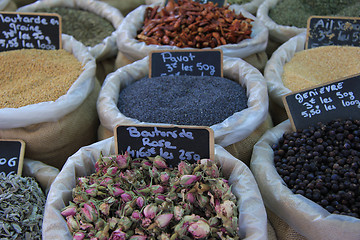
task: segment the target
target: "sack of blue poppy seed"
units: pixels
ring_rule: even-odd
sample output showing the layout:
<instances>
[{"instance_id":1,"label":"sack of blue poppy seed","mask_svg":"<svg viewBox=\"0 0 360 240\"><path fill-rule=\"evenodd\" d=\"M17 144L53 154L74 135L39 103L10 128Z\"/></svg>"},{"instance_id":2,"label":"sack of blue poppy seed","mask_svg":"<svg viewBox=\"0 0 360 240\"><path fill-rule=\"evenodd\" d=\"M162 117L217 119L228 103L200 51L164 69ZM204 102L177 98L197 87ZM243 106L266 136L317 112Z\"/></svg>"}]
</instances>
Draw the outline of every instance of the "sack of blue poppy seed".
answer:
<instances>
[{"instance_id":1,"label":"sack of blue poppy seed","mask_svg":"<svg viewBox=\"0 0 360 240\"><path fill-rule=\"evenodd\" d=\"M0 3L0 11L6 11L11 12L16 11L17 7L14 1L10 0L2 0Z\"/></svg>"},{"instance_id":2,"label":"sack of blue poppy seed","mask_svg":"<svg viewBox=\"0 0 360 240\"><path fill-rule=\"evenodd\" d=\"M198 114L189 114L189 117L171 124L188 125L195 125L184 122L193 118L197 123L201 120L211 120L215 116L223 118L219 122L209 125L214 131L215 143L220 145L225 148L236 157L247 164L249 163L253 146L256 142L266 130L272 127L272 122L268 112L268 101L266 85L262 75L257 69L241 59L237 58L232 58L224 56L223 66L224 80L232 81L239 84L235 87L241 87L246 90L247 99L245 103L246 107L243 110L225 114L223 107L214 112L212 108L205 108ZM123 67L108 75L103 85L99 95L97 106L99 117L101 124L99 128L98 135L100 140L113 136L113 130L116 125L121 124L141 124L146 125L153 124L155 121L141 121L139 118L129 117L119 110L118 104L120 92L127 87L148 76L149 72L149 57L145 58ZM207 94L203 92L205 98L217 97L221 100L231 99L225 89L223 93L225 96ZM135 97L143 102L153 100L150 95L148 99ZM151 114L156 111L147 111L146 113L141 110L140 114ZM176 113L177 109L172 109L174 114L180 116L180 112ZM163 119L161 123L165 124L169 123L169 120ZM229 106L235 102L234 99L229 102ZM200 96L199 94L193 95L189 93L189 97L194 96ZM186 99L185 95L176 99ZM182 116L186 116L187 112L181 112ZM225 85L220 83L219 89ZM200 108L195 105L194 110ZM206 83L201 87L207 87ZM186 102L191 104L192 100ZM172 96L178 96L178 93ZM166 114L160 116L166 117ZM235 103L235 107L239 107Z\"/></svg>"},{"instance_id":3,"label":"sack of blue poppy seed","mask_svg":"<svg viewBox=\"0 0 360 240\"><path fill-rule=\"evenodd\" d=\"M89 53L84 45L70 36L62 34L62 51L68 55L79 67L75 71L67 69L67 71L61 69L59 61L55 68L50 62L43 62L37 59L37 64L30 65L36 70L30 77L35 80L40 79L40 83L29 86L32 92L39 91L39 95L32 96L29 100L30 92L25 96L21 97L20 103L26 99L30 104L0 108L0 138L7 139L20 139L24 140L26 144L25 151L25 158L37 160L60 169L68 157L74 153L81 147L92 143L97 140L97 130L99 122L96 107L96 102L100 88L100 85L95 76L95 71L96 65L94 57ZM36 101L40 95L46 97L46 90L41 90L41 86L50 88L51 84L55 84L51 89L61 89L64 94L54 100L50 100ZM55 51L53 54L60 54L55 50L48 50L25 49L21 50L17 50L19 53L24 52L24 56L34 57L37 55L25 55L26 52L36 52L44 54L51 54L47 51ZM48 75L55 71L55 69L60 69L61 74L52 77L42 82L43 76L35 74L41 70ZM59 88L57 82L65 78L69 80L68 82L69 90ZM0 65L16 59L11 57L9 61L2 61ZM25 72L20 70L15 73L22 76ZM8 51L1 54L12 54L16 51ZM51 60L55 62L56 56L54 55ZM20 64L13 72L18 69L22 69ZM34 71L32 69L25 71ZM58 79L60 75L63 77ZM17 96L21 96L19 92Z\"/></svg>"},{"instance_id":4,"label":"sack of blue poppy seed","mask_svg":"<svg viewBox=\"0 0 360 240\"><path fill-rule=\"evenodd\" d=\"M116 42L116 30L119 26L124 18L122 13L116 8L106 3L100 1L86 0L66 0L62 1L52 0L42 0L22 7L17 10L19 12L34 12L57 13L62 17L62 33L73 36L76 39L84 44L96 60L97 66L97 71L96 75L101 84L108 73L114 71L115 60L118 53Z\"/></svg>"},{"instance_id":5,"label":"sack of blue poppy seed","mask_svg":"<svg viewBox=\"0 0 360 240\"><path fill-rule=\"evenodd\" d=\"M50 239L54 240L59 239L72 239L73 237L69 230L66 219L61 213L62 211L73 199L72 191L75 187L79 178L89 176L95 172L97 162L101 156L115 155L115 149L114 138L109 138L104 140L82 148L68 159L62 170L55 179L51 187L47 200L45 209L43 231L43 239ZM267 227L266 212L254 178L248 167L230 154L220 146L215 145L215 161L220 164L222 173L232 186L231 191L237 198L237 208L239 212L238 223L239 230L237 235L242 239L251 240L249 239L267 240ZM102 233L106 236L115 229L105 228ZM77 229L76 219L70 228ZM84 234L86 227L83 232L79 227L78 235ZM95 227L90 223L85 225L90 229ZM99 230L102 226L98 224L95 228Z\"/></svg>"},{"instance_id":6,"label":"sack of blue poppy seed","mask_svg":"<svg viewBox=\"0 0 360 240\"><path fill-rule=\"evenodd\" d=\"M138 32L144 24L145 14L147 7L157 8L155 7L163 8L163 3L158 2L151 5L144 5L140 6L128 14L124 19L118 30L117 44L119 51L123 53L129 60L134 61L141 59L149 55L150 52L155 50L174 49L182 49L174 45L159 45L151 44L149 45L144 42L137 39ZM250 38L242 40L233 44L219 45L213 49L221 49L224 56L244 58L254 54L264 52L267 44L268 36L268 29L258 19L248 12L241 8L235 9L235 14L241 14L246 18L251 19L251 31Z\"/></svg>"},{"instance_id":7,"label":"sack of blue poppy seed","mask_svg":"<svg viewBox=\"0 0 360 240\"><path fill-rule=\"evenodd\" d=\"M312 196L307 197L308 191L305 192L297 191L294 194L295 184L293 190L288 187L290 183L289 178L281 177L278 169L283 164L287 165L290 162L275 164L274 156L276 155L276 145L280 146L280 141L283 137L285 133L292 133L293 131L289 120L287 120L267 131L255 145L250 165L250 168L254 175L258 185L266 207L270 210L268 215L280 240L281 239L299 239L336 240L341 239L354 240L359 239L360 233L360 219L350 215L338 214L329 212L331 208L328 208L331 202L327 202L321 201L319 204L315 202L315 188L319 191L320 185L316 186L311 194ZM293 168L305 167L306 164L314 170L313 166L320 168L314 172L309 172L310 168L300 168L309 170L307 175L304 175L309 182L316 178L316 183L328 181L324 177L322 180L319 172L325 170L319 166L315 166L315 162L320 163L321 161L315 161L314 155L308 159L309 155L305 154L307 158L295 157L295 164ZM307 135L311 140L310 136L311 130L304 132L298 132L298 139L294 140L299 149L310 149L305 146ZM301 173L306 174L305 170L296 176L295 169L290 173L291 179L295 176L293 182L305 183L305 179L298 181L302 178ZM288 142L287 148L284 144L284 151L291 148L295 151L295 146L292 147L292 143ZM333 196L325 196L322 188L321 191L321 200L328 199ZM325 132L332 129L320 126L320 129L329 129L323 131L322 139L325 139ZM354 210L358 212L358 203L354 203ZM314 143L311 149L315 148L318 143ZM331 166L329 162L322 166ZM331 181L337 177L331 176ZM284 152L284 156L291 156ZM349 195L348 202L353 195ZM310 185L305 188L310 190ZM301 160L306 163L300 164ZM289 167L288 170L281 168L287 171L291 171ZM304 139L303 143L299 138ZM324 158L329 160L329 156ZM287 152L292 155L294 153ZM342 195L339 190L340 197ZM282 159L289 159L285 157ZM330 188L335 191L333 187Z\"/></svg>"}]
</instances>

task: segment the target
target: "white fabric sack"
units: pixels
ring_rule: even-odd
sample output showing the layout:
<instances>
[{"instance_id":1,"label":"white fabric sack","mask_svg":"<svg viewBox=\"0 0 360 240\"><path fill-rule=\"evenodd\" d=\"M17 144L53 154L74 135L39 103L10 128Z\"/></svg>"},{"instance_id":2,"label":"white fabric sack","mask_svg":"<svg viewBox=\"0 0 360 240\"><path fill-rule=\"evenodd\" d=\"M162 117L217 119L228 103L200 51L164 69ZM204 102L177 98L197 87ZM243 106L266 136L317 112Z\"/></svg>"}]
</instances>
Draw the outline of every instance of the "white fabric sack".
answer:
<instances>
[{"instance_id":1,"label":"white fabric sack","mask_svg":"<svg viewBox=\"0 0 360 240\"><path fill-rule=\"evenodd\" d=\"M90 0L41 0L28 5L23 6L16 11L21 12L35 12L37 9L49 7L65 7L88 11L97 15L107 20L112 24L115 29L111 35L107 37L100 43L92 47L86 46L88 50L95 58L98 61L111 57L116 56L117 52L118 52L116 44L116 30L119 26L124 18L121 12L116 8L106 3L100 1Z\"/></svg>"},{"instance_id":2,"label":"white fabric sack","mask_svg":"<svg viewBox=\"0 0 360 240\"><path fill-rule=\"evenodd\" d=\"M172 49L195 49L193 48L180 48L175 46L165 45L148 45L135 39L137 35L137 31L143 26L145 11L147 7L154 7L163 4L158 2L151 5L141 5L126 16L120 25L117 31L117 48L131 61L135 61L143 58L149 55L150 52L155 50ZM242 8L240 8L235 11L237 15L241 12L245 17L253 19L251 39L247 39L243 40L237 44L230 44L219 46L213 49L221 49L224 56L244 58L253 54L264 51L266 48L268 40L268 30L261 21Z\"/></svg>"},{"instance_id":3,"label":"white fabric sack","mask_svg":"<svg viewBox=\"0 0 360 240\"><path fill-rule=\"evenodd\" d=\"M58 120L79 107L94 89L95 81L95 74L96 64L94 58L87 50L84 45L68 35L62 33L62 45L65 50L73 54L83 65L83 71L78 78L69 89L66 94L61 96L55 101L42 102L17 108L4 108L0 109L0 129L8 129L28 126L32 124L47 122L54 122Z\"/></svg>"},{"instance_id":4,"label":"white fabric sack","mask_svg":"<svg viewBox=\"0 0 360 240\"><path fill-rule=\"evenodd\" d=\"M44 240L62 240L73 239L68 229L65 219L61 214L61 210L72 200L72 190L76 185L76 178L91 175L95 170L94 166L101 153L105 156L115 154L115 147L114 138L109 138L104 140L82 148L68 159L66 163L54 181L49 192L45 208L42 236ZM266 213L260 193L255 180L251 172L247 166L224 150L221 146L215 145L215 160L220 162L222 166L222 170L232 187L232 191L238 198L240 237L247 240L267 240L267 222Z\"/></svg>"},{"instance_id":5,"label":"white fabric sack","mask_svg":"<svg viewBox=\"0 0 360 240\"><path fill-rule=\"evenodd\" d=\"M257 69L241 59L228 57L224 56L223 61L223 73L224 77L239 83L245 88L248 97L247 108L230 116L220 123L210 126L214 131L215 143L225 147L240 141L246 138L266 120L268 112L268 98L266 84L262 75ZM101 124L109 131L113 132L114 127L119 124L157 124L151 123L141 122L135 119L127 117L119 111L117 105L120 91L127 86L136 81L148 76L149 72L149 57L148 56L131 64L127 65L108 75L104 82L100 91L97 106L98 113Z\"/></svg>"},{"instance_id":6,"label":"white fabric sack","mask_svg":"<svg viewBox=\"0 0 360 240\"><path fill-rule=\"evenodd\" d=\"M276 170L274 165L272 145L278 142L279 138L286 132L292 132L290 120L286 120L272 129L267 131L258 142L254 146L253 154L250 165L251 170L253 173L257 182L264 201L265 206L281 218L298 233L310 240L337 240L341 239L352 240L356 240L360 239L360 219L348 216L335 214L331 214L321 206L299 194L295 194L287 187Z\"/></svg>"},{"instance_id":7,"label":"white fabric sack","mask_svg":"<svg viewBox=\"0 0 360 240\"><path fill-rule=\"evenodd\" d=\"M16 6L15 2L14 2L11 0L1 0L0 3L0 11L15 11L17 7Z\"/></svg>"},{"instance_id":8,"label":"white fabric sack","mask_svg":"<svg viewBox=\"0 0 360 240\"><path fill-rule=\"evenodd\" d=\"M269 38L270 40L274 40L276 42L283 43L300 33L306 32L306 28L300 28L293 26L287 26L278 24L271 19L268 14L269 14L270 9L274 7L280 0L264 0L260 5L257 10L256 16L269 30Z\"/></svg>"},{"instance_id":9,"label":"white fabric sack","mask_svg":"<svg viewBox=\"0 0 360 240\"><path fill-rule=\"evenodd\" d=\"M240 7L243 8L250 13L256 15L258 7L265 1L263 0L253 0L243 4L232 4L230 5L230 9L234 9L237 13L237 9Z\"/></svg>"}]
</instances>

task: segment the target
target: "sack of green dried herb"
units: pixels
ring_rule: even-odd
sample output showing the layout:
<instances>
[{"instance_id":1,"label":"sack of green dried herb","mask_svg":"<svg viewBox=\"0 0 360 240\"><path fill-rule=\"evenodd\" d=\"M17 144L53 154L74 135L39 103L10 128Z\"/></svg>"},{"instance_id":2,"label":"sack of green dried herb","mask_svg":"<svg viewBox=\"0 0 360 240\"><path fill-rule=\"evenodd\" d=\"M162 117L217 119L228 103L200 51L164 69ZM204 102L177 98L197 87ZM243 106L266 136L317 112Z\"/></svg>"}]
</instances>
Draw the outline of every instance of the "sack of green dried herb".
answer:
<instances>
[{"instance_id":1,"label":"sack of green dried herb","mask_svg":"<svg viewBox=\"0 0 360 240\"><path fill-rule=\"evenodd\" d=\"M263 133L268 129L272 127L272 123L271 119L268 115L268 102L267 91L262 74L255 68L243 60L238 58L232 58L224 56L223 67L224 77L231 79L245 88L248 96L246 109L235 113L231 116L225 116L223 121L210 127L215 131L215 142L225 148L236 157L248 164L249 163L253 146ZM100 92L97 105L98 112L101 123L98 133L99 139L103 139L113 136L113 128L118 124L150 124L147 122L142 122L138 120L124 115L117 107L120 91L131 84L149 75L149 57L145 58L123 67L108 76L105 81ZM218 114L223 115L221 110ZM149 99L145 99L142 101L149 101Z\"/></svg>"},{"instance_id":2,"label":"sack of green dried herb","mask_svg":"<svg viewBox=\"0 0 360 240\"><path fill-rule=\"evenodd\" d=\"M101 154L107 156L115 154L114 138L109 138L104 140L82 148L75 154L69 158L67 162L53 183L48 195L44 217L43 235L44 239L72 239L66 220L61 214L61 211L73 200L72 191L80 177L89 176L95 172L95 165ZM222 172L232 185L231 189L237 198L237 202L239 214L239 232L239 236L243 239L267 239L266 218L266 213L255 181L249 169L242 162L235 158L220 146L215 145L215 160L220 163ZM76 222L74 226L76 230Z\"/></svg>"},{"instance_id":3,"label":"sack of green dried herb","mask_svg":"<svg viewBox=\"0 0 360 240\"><path fill-rule=\"evenodd\" d=\"M106 75L114 70L114 65L116 56L118 53L116 42L116 30L124 18L121 12L116 8L106 3L100 1L86 0L66 0L62 1L52 0L42 0L19 8L17 11L22 12L35 12L58 13L62 18L62 33L73 36L77 40L83 43L91 54L95 57L97 64L96 75L101 84L104 79L105 79Z\"/></svg>"},{"instance_id":4,"label":"sack of green dried herb","mask_svg":"<svg viewBox=\"0 0 360 240\"><path fill-rule=\"evenodd\" d=\"M165 49L182 49L176 46L166 45L148 45L144 42L140 41L136 39L139 30L140 30L144 23L146 9L149 7L164 7L159 3L149 5L144 5L140 6L128 14L120 25L118 29L117 44L119 51L123 53L126 57L132 61L135 61L146 57L151 51ZM222 49L224 56L244 58L257 53L263 52L266 48L268 37L268 30L258 19L248 12L243 9L236 9L235 14L239 15L241 13L245 18L252 19L251 26L252 31L249 39L242 40L235 44L227 44L215 47L215 49Z\"/></svg>"},{"instance_id":5,"label":"sack of green dried herb","mask_svg":"<svg viewBox=\"0 0 360 240\"><path fill-rule=\"evenodd\" d=\"M4 1L0 1L0 11L16 11L17 7L14 1L10 0L2 0Z\"/></svg>"},{"instance_id":6,"label":"sack of green dried herb","mask_svg":"<svg viewBox=\"0 0 360 240\"><path fill-rule=\"evenodd\" d=\"M269 209L268 215L280 240L284 239L325 239L329 240L346 239L352 240L359 239L360 233L360 219L353 214L359 214L358 201L354 199L359 197L358 184L351 186L354 181L358 182L360 177L355 175L359 165L351 165L350 162L356 162L356 157L342 155L341 151L333 151L334 158L328 155L332 150L349 141L355 142L354 138L350 140L346 137L338 141L330 141L332 132L341 127L347 129L350 125L352 130L357 130L357 136L360 124L358 120L331 123L326 125L319 125L294 134L289 120L286 120L265 133L255 145L251 161L250 168L254 175L262 195L265 205ZM329 143L328 147L321 151L322 141L310 141L314 137L320 138ZM359 152L355 145L350 146L352 152ZM339 159L345 159L350 164L343 164ZM353 207L345 207L351 205Z\"/></svg>"},{"instance_id":7,"label":"sack of green dried herb","mask_svg":"<svg viewBox=\"0 0 360 240\"><path fill-rule=\"evenodd\" d=\"M66 34L62 34L63 50L38 50L32 49L18 50L22 57L35 58L39 53L52 58L47 62L42 62L42 58L37 60L33 68L24 72L18 62L23 59L9 58L6 62L2 59L1 64L9 63L14 69L8 69L4 74L13 73L20 77L30 71L31 75L27 75L27 79L34 78L33 82L39 78L42 82L36 83L43 87L32 88L31 92L23 88L24 94L13 92L26 83L10 89L6 97L14 96L8 100L21 99L14 102L12 106L0 108L0 138L9 139L22 139L26 142L25 157L43 162L49 165L61 168L67 158L81 147L93 143L97 138L96 132L99 122L96 107L96 102L101 85L96 81L95 72L96 65L94 57L89 53L84 45ZM49 54L62 54L72 58L79 66L78 71L59 68L61 61L56 62L57 59L65 59ZM53 89L58 89L49 96L57 95L59 90L66 92L54 100L38 101L39 97L47 97L46 93ZM58 81L62 81L68 79L70 86L68 90L59 87ZM60 80L57 75L49 76L53 73L52 69L60 69L62 76ZM45 73L49 77L45 82L42 77ZM15 54L13 50L1 54ZM25 99L29 102L25 105L21 105ZM35 96L32 92L38 92Z\"/></svg>"}]
</instances>

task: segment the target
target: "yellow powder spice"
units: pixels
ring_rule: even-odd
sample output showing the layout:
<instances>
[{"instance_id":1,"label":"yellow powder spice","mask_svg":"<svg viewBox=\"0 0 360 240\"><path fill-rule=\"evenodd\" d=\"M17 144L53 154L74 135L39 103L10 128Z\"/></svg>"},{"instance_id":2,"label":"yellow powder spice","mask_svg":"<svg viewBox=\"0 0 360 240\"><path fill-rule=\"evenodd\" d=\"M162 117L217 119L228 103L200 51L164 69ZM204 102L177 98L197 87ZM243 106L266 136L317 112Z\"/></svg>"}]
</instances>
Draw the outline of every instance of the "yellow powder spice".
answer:
<instances>
[{"instance_id":1,"label":"yellow powder spice","mask_svg":"<svg viewBox=\"0 0 360 240\"><path fill-rule=\"evenodd\" d=\"M284 65L282 79L284 86L293 91L297 91L306 88L310 88L318 84L322 84L352 75L360 73L360 47L344 46L324 46L305 50L295 53L292 59Z\"/></svg>"},{"instance_id":2,"label":"yellow powder spice","mask_svg":"<svg viewBox=\"0 0 360 240\"><path fill-rule=\"evenodd\" d=\"M16 108L32 104L49 101L54 101L66 93L71 86L83 71L83 65L76 59L74 55L63 49L55 50L22 49L18 50L0 52L0 108Z\"/></svg>"}]
</instances>

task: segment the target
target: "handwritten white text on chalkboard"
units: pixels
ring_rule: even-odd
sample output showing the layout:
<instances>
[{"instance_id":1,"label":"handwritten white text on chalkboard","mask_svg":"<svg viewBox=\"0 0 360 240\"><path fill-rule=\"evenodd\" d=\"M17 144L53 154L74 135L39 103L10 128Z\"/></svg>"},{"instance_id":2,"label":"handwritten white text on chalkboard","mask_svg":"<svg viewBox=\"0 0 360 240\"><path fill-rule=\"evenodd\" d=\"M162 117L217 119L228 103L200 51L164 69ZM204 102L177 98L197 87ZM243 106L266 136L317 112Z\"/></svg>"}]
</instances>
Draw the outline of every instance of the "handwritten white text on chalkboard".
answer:
<instances>
[{"instance_id":1,"label":"handwritten white text on chalkboard","mask_svg":"<svg viewBox=\"0 0 360 240\"><path fill-rule=\"evenodd\" d=\"M11 168L15 167L18 160L18 158L17 157L13 157L8 160L5 158L0 158L0 167L6 165ZM9 171L8 175L5 175L5 172L0 172L0 175L4 177L9 175L9 174L16 174L15 171L11 171L10 173Z\"/></svg>"}]
</instances>

